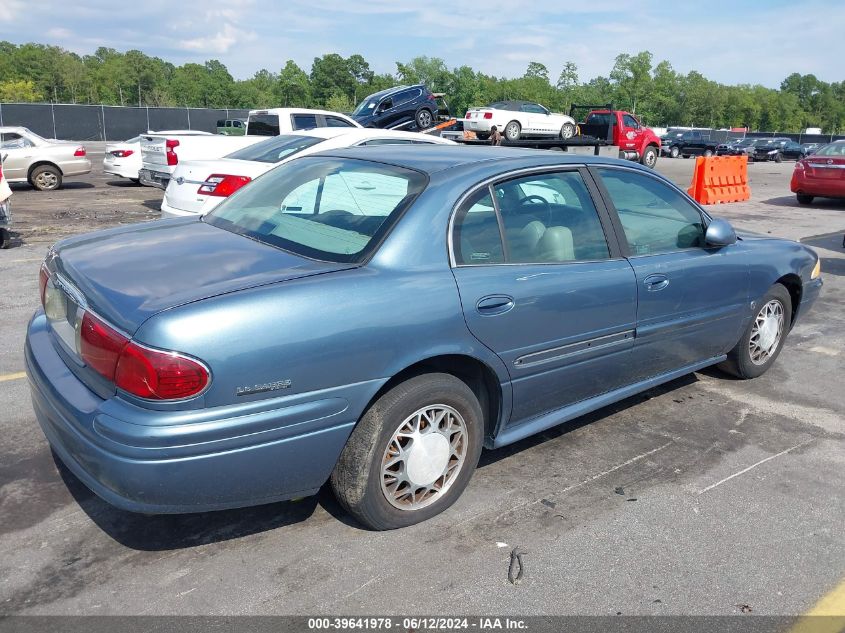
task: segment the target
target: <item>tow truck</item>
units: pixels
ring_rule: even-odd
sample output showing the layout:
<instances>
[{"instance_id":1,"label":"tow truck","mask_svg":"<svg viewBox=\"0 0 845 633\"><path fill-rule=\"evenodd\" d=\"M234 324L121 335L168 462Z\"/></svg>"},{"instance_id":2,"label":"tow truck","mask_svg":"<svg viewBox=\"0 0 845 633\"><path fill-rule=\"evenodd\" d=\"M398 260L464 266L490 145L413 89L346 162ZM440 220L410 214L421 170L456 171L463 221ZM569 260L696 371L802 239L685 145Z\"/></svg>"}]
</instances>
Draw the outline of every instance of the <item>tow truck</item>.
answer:
<instances>
[{"instance_id":1,"label":"tow truck","mask_svg":"<svg viewBox=\"0 0 845 633\"><path fill-rule=\"evenodd\" d=\"M573 104L570 109L570 116L577 121L579 112L586 112L583 122L579 124L576 135L568 139L556 138L530 138L513 141L503 140L500 146L541 149L545 149L575 153L611 156L639 162L652 169L656 164L660 151L660 139L651 129L641 124L635 116L625 111L616 110L612 103L598 106ZM489 141L470 138L454 139L472 145L489 144Z\"/></svg>"}]
</instances>

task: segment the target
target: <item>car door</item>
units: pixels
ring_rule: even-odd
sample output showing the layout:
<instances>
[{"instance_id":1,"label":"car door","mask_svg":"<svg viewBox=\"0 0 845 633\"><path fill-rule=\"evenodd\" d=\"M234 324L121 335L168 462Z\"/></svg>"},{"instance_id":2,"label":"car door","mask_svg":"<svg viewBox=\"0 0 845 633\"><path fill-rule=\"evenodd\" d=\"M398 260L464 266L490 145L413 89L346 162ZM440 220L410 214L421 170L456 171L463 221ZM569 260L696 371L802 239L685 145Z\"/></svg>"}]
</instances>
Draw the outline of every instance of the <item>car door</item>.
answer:
<instances>
[{"instance_id":1,"label":"car door","mask_svg":"<svg viewBox=\"0 0 845 633\"><path fill-rule=\"evenodd\" d=\"M535 134L549 134L551 130L550 116L547 110L543 107L537 104L523 104L522 110L527 120L528 126L525 130Z\"/></svg>"},{"instance_id":2,"label":"car door","mask_svg":"<svg viewBox=\"0 0 845 633\"><path fill-rule=\"evenodd\" d=\"M643 171L608 166L594 169L619 235L625 238L622 246L636 275L638 299L633 365L640 380L689 366L724 354L737 342L748 311L748 273L738 244L715 249L705 247L704 240L706 218L698 207L679 191L661 179Z\"/></svg>"},{"instance_id":3,"label":"car door","mask_svg":"<svg viewBox=\"0 0 845 633\"><path fill-rule=\"evenodd\" d=\"M637 120L629 114L622 115L622 124L620 146L624 149L630 149L634 150L640 147L640 141L643 134L642 128Z\"/></svg>"},{"instance_id":4,"label":"car door","mask_svg":"<svg viewBox=\"0 0 845 633\"><path fill-rule=\"evenodd\" d=\"M796 160L804 156L804 151L803 146L795 142L789 142L784 145L782 152L783 157Z\"/></svg>"},{"instance_id":5,"label":"car door","mask_svg":"<svg viewBox=\"0 0 845 633\"><path fill-rule=\"evenodd\" d=\"M27 178L27 169L32 160L32 156L34 151L34 146L30 140L17 133L5 132L0 135L0 154L6 157L3 163L3 171L6 178L10 180L23 179Z\"/></svg>"},{"instance_id":6,"label":"car door","mask_svg":"<svg viewBox=\"0 0 845 633\"><path fill-rule=\"evenodd\" d=\"M630 380L630 362L636 307L635 274L626 260L620 256L605 209L594 203L591 181L586 169L571 168L510 177L476 190L456 209L451 236L453 269L469 331L503 360L512 376L513 402L511 425L627 384Z\"/></svg>"}]
</instances>

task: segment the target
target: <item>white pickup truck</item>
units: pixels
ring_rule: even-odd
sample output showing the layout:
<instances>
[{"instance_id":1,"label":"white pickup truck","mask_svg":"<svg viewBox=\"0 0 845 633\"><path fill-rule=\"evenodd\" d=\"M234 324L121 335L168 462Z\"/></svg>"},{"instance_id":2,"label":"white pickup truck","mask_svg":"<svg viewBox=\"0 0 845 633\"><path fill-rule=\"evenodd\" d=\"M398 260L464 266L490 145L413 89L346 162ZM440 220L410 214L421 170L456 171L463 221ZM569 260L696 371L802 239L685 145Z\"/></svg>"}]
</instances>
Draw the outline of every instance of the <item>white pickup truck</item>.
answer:
<instances>
[{"instance_id":1,"label":"white pickup truck","mask_svg":"<svg viewBox=\"0 0 845 633\"><path fill-rule=\"evenodd\" d=\"M138 173L141 184L166 189L172 174L181 160L215 160L269 137L298 130L311 129L319 127L362 127L346 115L330 111L298 108L274 108L249 111L245 136L212 135L160 134L150 133L140 136L142 167Z\"/></svg>"}]
</instances>

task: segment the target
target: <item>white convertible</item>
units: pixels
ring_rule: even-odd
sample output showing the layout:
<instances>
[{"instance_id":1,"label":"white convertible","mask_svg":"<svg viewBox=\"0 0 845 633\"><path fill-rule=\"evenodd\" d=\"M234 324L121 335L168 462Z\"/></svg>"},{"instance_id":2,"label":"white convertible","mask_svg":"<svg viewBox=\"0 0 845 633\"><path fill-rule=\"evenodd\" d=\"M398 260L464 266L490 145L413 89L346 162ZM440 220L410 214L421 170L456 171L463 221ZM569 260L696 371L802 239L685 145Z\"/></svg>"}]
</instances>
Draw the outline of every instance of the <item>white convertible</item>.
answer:
<instances>
[{"instance_id":1,"label":"white convertible","mask_svg":"<svg viewBox=\"0 0 845 633\"><path fill-rule=\"evenodd\" d=\"M540 104L526 101L499 101L482 108L473 108L467 111L464 123L464 129L475 133L481 140L488 139L494 124L507 140L515 141L523 137L532 136L570 138L576 133L576 122L572 117L551 112Z\"/></svg>"}]
</instances>

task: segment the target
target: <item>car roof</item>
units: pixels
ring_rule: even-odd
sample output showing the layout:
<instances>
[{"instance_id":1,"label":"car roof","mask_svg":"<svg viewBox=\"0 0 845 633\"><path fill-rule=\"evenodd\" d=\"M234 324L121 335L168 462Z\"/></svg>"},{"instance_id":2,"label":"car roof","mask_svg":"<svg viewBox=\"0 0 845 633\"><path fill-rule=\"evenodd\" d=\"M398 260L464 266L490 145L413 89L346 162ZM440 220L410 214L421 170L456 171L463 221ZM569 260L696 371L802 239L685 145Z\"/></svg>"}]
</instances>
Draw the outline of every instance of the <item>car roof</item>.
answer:
<instances>
[{"instance_id":1,"label":"car roof","mask_svg":"<svg viewBox=\"0 0 845 633\"><path fill-rule=\"evenodd\" d=\"M623 165L642 169L650 173L654 172L628 161L611 158L568 154L543 150L508 148L485 146L437 145L384 145L326 150L310 156L328 156L340 158L354 158L384 163L415 170L431 175L448 170L462 171L484 162L490 166L519 168L535 166L539 167L574 164L607 165Z\"/></svg>"},{"instance_id":2,"label":"car roof","mask_svg":"<svg viewBox=\"0 0 845 633\"><path fill-rule=\"evenodd\" d=\"M402 90L413 88L424 88L424 84L414 84L410 85L400 85L385 89L369 95L364 99L364 101L375 98L380 98Z\"/></svg>"},{"instance_id":3,"label":"car roof","mask_svg":"<svg viewBox=\"0 0 845 633\"><path fill-rule=\"evenodd\" d=\"M295 108L283 107L281 108L266 108L250 110L248 115L263 114L270 114L283 115L295 113L316 114L340 116L346 119L351 119L348 115L339 112L321 109L303 108Z\"/></svg>"}]
</instances>

